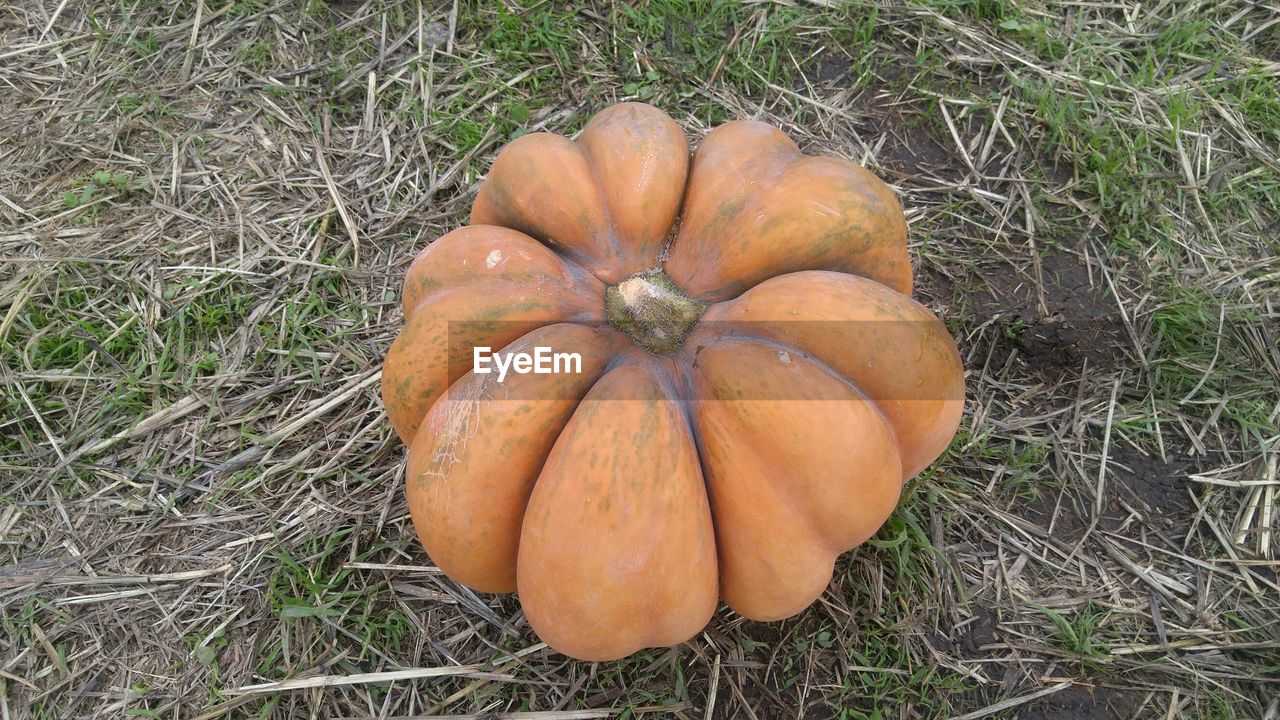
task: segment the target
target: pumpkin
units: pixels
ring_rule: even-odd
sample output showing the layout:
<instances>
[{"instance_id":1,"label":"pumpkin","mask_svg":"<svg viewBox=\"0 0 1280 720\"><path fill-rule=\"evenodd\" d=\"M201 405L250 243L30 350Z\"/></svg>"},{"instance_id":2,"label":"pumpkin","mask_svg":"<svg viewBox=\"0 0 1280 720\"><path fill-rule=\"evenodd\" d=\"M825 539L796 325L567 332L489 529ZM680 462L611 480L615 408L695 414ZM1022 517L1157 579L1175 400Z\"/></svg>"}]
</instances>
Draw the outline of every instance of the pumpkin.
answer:
<instances>
[{"instance_id":1,"label":"pumpkin","mask_svg":"<svg viewBox=\"0 0 1280 720\"><path fill-rule=\"evenodd\" d=\"M469 224L433 241L409 266L403 292L405 327L387 354L381 387L389 420L409 448L405 484L414 527L431 558L449 576L479 592L517 592L528 624L549 646L577 659L605 660L688 640L707 624L720 600L748 619L776 621L813 604L830 582L836 557L870 538L895 509L903 483L937 459L955 433L963 404L962 366L954 342L932 313L913 299L903 211L890 189L867 170L842 159L805 156L782 131L758 121L730 121L707 134L692 157L684 132L668 115L648 105L626 102L595 114L575 141L544 132L520 136L499 152L474 202ZM549 348L579 361L561 372L498 373L476 364L477 346L516 358Z\"/></svg>"}]
</instances>

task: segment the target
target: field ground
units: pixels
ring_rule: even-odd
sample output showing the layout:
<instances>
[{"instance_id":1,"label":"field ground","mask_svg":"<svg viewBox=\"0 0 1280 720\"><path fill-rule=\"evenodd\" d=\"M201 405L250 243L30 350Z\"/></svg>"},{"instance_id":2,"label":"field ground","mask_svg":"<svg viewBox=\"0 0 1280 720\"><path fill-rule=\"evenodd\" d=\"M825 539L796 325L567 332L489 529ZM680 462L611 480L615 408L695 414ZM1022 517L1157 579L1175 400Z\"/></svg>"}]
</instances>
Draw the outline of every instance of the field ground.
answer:
<instances>
[{"instance_id":1,"label":"field ground","mask_svg":"<svg viewBox=\"0 0 1280 720\"><path fill-rule=\"evenodd\" d=\"M13 1L0 4L0 696L0 717L388 717L526 712L526 717L843 718L1278 718L1280 693L1280 480L1280 7L1273 2L918 0L882 2L540 2L446 3L243 0ZM463 221L478 182L499 146L523 131L575 132L596 109L626 98L664 107L697 138L720 121L747 116L778 123L808 151L856 159L896 187L908 211L920 299L943 317L959 341L969 376L967 418L947 455L915 483L876 540L844 557L822 602L786 623L747 623L724 609L694 642L606 664L573 663L536 642L512 597L478 597L432 571L409 526L400 480L402 454L377 397L381 357L401 325L397 283L416 251ZM352 676L420 668L457 668L448 676L395 679ZM313 676L300 690L268 683Z\"/></svg>"}]
</instances>

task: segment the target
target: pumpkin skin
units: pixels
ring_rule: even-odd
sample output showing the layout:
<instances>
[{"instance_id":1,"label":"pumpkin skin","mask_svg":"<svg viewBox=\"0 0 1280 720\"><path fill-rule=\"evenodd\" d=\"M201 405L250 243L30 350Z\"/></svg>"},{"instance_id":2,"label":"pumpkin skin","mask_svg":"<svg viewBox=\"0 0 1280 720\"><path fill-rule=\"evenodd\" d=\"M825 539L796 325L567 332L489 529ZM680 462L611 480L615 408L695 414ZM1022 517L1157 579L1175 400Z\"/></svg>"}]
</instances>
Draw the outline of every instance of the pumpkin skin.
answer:
<instances>
[{"instance_id":1,"label":"pumpkin skin","mask_svg":"<svg viewBox=\"0 0 1280 720\"><path fill-rule=\"evenodd\" d=\"M948 446L961 418L964 390L961 360L946 327L914 300L903 213L891 190L869 172L844 160L805 156L782 131L755 121L729 122L708 133L692 157L680 126L655 107L630 102L601 110L574 141L542 132L519 137L500 152L477 195L469 224L434 241L410 265L403 290L406 327L387 353L381 390L391 423L409 448L405 486L415 529L429 555L450 577L480 592L516 592L532 629L553 648L578 659L607 660L688 640L707 624L719 600L751 620L775 620L797 614L817 599L830 582L836 557L870 538L892 513L904 482L928 466ZM524 353L543 346L580 355L579 373L484 375L471 366L475 345Z\"/></svg>"}]
</instances>

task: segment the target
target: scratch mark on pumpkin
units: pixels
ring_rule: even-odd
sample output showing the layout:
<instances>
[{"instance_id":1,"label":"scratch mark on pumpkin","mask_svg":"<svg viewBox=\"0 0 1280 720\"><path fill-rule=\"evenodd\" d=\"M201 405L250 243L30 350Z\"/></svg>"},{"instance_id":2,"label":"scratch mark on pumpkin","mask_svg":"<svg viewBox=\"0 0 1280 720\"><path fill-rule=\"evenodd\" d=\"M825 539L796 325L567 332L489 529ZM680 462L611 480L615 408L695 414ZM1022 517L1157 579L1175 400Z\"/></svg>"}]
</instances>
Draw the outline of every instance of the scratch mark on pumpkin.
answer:
<instances>
[{"instance_id":1,"label":"scratch mark on pumpkin","mask_svg":"<svg viewBox=\"0 0 1280 720\"><path fill-rule=\"evenodd\" d=\"M489 383L472 383L457 384L442 401L440 405L442 416L432 422L438 427L434 449L425 469L419 475L419 482L432 483L432 491L437 501L443 495L447 504L441 510L448 513L447 501L452 495L447 489L443 481L447 479L453 467L464 460L469 442L479 432L481 409L490 399Z\"/></svg>"},{"instance_id":2,"label":"scratch mark on pumpkin","mask_svg":"<svg viewBox=\"0 0 1280 720\"><path fill-rule=\"evenodd\" d=\"M829 217L840 217L842 214L840 210L825 202L816 199L809 202L810 209L821 215Z\"/></svg>"}]
</instances>

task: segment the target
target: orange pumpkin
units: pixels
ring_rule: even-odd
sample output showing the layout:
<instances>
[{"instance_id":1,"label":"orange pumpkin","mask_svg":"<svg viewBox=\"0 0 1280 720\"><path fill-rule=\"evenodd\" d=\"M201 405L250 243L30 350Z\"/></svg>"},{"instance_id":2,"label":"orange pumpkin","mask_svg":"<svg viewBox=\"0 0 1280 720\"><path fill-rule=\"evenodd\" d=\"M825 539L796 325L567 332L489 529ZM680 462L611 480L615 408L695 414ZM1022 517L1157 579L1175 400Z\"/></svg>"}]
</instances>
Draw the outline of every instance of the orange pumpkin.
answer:
<instances>
[{"instance_id":1,"label":"orange pumpkin","mask_svg":"<svg viewBox=\"0 0 1280 720\"><path fill-rule=\"evenodd\" d=\"M576 141L545 133L524 135L500 152L474 203L471 224L430 243L408 270L403 296L406 327L387 353L382 390L390 421L410 449L405 481L415 529L432 559L453 579L482 592L517 592L529 624L552 647L577 659L604 660L686 641L706 625L720 599L748 619L773 620L796 614L816 600L830 580L836 557L871 537L895 508L902 484L941 454L957 429L963 402L962 366L944 325L912 298L904 214L889 188L864 169L845 160L804 156L786 135L765 123L738 120L709 132L691 159L684 132L665 113L646 105L627 102L596 114ZM567 359L561 372L499 372L474 363L478 346L499 350L511 366L547 347Z\"/></svg>"}]
</instances>

